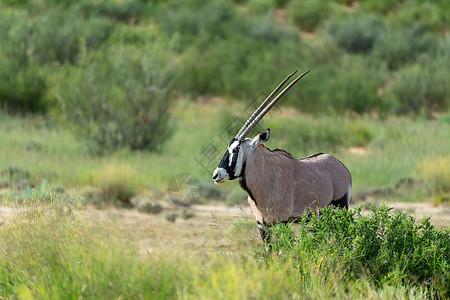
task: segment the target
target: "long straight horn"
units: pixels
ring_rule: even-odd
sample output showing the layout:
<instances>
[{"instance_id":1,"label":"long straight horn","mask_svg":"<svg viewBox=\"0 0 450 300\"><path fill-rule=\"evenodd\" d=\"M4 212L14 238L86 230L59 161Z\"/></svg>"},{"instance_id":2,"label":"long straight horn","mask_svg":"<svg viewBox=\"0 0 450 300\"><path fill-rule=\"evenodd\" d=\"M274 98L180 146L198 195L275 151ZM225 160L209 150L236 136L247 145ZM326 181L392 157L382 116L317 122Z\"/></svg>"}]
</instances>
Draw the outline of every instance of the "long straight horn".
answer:
<instances>
[{"instance_id":1,"label":"long straight horn","mask_svg":"<svg viewBox=\"0 0 450 300\"><path fill-rule=\"evenodd\" d=\"M245 138L257 124L267 113L286 92L303 77L311 70L308 70L302 74L295 79L282 91L261 111L257 117L252 120L250 124L246 127L244 131L241 132L240 138Z\"/></svg>"},{"instance_id":2,"label":"long straight horn","mask_svg":"<svg viewBox=\"0 0 450 300\"><path fill-rule=\"evenodd\" d=\"M296 70L291 74L284 79L273 91L264 101L250 117L245 123L239 131L236 136L237 139L240 139L242 134L249 124L253 121L255 117L257 117L260 113L265 107L272 99L289 79L298 71Z\"/></svg>"}]
</instances>

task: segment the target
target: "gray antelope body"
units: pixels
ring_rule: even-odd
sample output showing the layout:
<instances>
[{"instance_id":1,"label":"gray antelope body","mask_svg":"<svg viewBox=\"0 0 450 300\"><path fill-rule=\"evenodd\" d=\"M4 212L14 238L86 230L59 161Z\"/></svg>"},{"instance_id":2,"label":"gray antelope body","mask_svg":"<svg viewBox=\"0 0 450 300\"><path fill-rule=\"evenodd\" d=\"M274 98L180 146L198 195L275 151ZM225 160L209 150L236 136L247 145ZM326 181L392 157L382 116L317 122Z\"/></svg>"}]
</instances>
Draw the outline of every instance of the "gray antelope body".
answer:
<instances>
[{"instance_id":1,"label":"gray antelope body","mask_svg":"<svg viewBox=\"0 0 450 300\"><path fill-rule=\"evenodd\" d=\"M350 173L343 163L329 154L320 153L296 160L292 155L283 150L271 150L263 145L269 138L271 130L267 129L252 139L246 137L262 118L284 94L291 87L301 78L309 72L309 70L294 80L281 92L275 97L277 93L295 72L286 78L269 96L252 115L239 132L230 142L227 150L218 166L214 171L212 179L217 183L221 183L238 178L241 186L248 194L248 200L256 219L263 240L268 240L267 226L300 218L303 214L331 205L341 208L348 208L351 196L352 181Z\"/></svg>"}]
</instances>

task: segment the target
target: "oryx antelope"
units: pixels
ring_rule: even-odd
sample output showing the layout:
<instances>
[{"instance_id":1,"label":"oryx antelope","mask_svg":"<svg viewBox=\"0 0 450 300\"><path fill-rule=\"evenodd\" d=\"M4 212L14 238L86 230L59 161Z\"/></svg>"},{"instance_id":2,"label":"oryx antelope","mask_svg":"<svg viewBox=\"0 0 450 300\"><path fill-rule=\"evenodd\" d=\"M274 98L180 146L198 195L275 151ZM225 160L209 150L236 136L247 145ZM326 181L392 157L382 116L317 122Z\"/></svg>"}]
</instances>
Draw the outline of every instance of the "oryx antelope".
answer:
<instances>
[{"instance_id":1,"label":"oryx antelope","mask_svg":"<svg viewBox=\"0 0 450 300\"><path fill-rule=\"evenodd\" d=\"M310 71L308 70L295 79L283 90L277 95L278 91L296 72L292 73L276 88L250 117L237 134L230 142L226 151L218 166L214 171L212 178L214 182L221 183L238 178L240 185L248 194L248 201L255 216L262 240L266 242L269 238L267 228L278 223L297 219L305 213L330 205L342 208L348 208L351 196L352 181L350 173L343 163L329 154L319 153L300 159L296 159L286 151L277 149L272 151L263 145L269 139L270 129L265 130L253 138L247 138L248 134L281 97L300 79Z\"/></svg>"}]
</instances>

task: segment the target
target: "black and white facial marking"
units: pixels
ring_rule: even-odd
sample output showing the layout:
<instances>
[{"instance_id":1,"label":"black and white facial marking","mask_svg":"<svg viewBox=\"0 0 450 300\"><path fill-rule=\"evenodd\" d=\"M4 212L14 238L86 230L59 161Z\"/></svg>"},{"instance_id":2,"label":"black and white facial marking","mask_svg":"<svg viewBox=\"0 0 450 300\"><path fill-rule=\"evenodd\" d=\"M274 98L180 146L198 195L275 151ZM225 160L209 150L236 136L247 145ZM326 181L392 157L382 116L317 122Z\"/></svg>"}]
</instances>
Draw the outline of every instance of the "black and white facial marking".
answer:
<instances>
[{"instance_id":1,"label":"black and white facial marking","mask_svg":"<svg viewBox=\"0 0 450 300\"><path fill-rule=\"evenodd\" d=\"M228 179L232 180L238 178L241 174L243 162L243 148L242 146L245 142L245 140L241 140L234 138L230 141L228 148L218 166L214 171L212 179L217 183L222 183L228 180Z\"/></svg>"},{"instance_id":2,"label":"black and white facial marking","mask_svg":"<svg viewBox=\"0 0 450 300\"><path fill-rule=\"evenodd\" d=\"M218 166L215 170L212 177L213 181L217 183L223 183L228 180L232 180L240 177L243 171L244 161L244 153L248 152L258 146L258 145L267 141L269 137L270 133L270 129L267 129L252 139L247 138L245 139L239 139L233 138L230 142L228 148Z\"/></svg>"}]
</instances>

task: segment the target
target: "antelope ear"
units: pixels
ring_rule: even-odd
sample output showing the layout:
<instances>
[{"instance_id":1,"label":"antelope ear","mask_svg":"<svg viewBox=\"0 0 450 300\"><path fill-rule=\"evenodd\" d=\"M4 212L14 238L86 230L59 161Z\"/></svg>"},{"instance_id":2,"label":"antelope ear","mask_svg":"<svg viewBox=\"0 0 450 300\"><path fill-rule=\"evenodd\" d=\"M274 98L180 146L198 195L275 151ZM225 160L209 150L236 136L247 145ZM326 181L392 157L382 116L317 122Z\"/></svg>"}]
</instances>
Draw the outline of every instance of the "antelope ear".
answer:
<instances>
[{"instance_id":1,"label":"antelope ear","mask_svg":"<svg viewBox=\"0 0 450 300\"><path fill-rule=\"evenodd\" d=\"M267 142L270 136L270 130L268 127L267 129L263 131L263 132L259 134L260 143L264 143Z\"/></svg>"},{"instance_id":2,"label":"antelope ear","mask_svg":"<svg viewBox=\"0 0 450 300\"><path fill-rule=\"evenodd\" d=\"M250 141L250 145L253 149L254 148L259 145L264 143L267 142L270 136L270 129L267 129L255 137Z\"/></svg>"}]
</instances>

